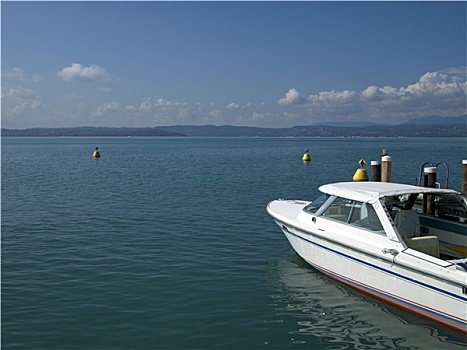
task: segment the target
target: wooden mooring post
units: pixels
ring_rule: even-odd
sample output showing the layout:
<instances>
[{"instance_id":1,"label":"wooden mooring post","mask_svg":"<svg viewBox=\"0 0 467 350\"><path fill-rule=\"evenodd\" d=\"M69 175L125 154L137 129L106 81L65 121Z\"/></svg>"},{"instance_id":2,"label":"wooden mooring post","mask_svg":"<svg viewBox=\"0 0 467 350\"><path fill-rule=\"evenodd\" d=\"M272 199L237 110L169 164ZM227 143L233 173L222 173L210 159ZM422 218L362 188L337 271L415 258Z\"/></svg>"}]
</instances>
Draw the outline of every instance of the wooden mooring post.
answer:
<instances>
[{"instance_id":1,"label":"wooden mooring post","mask_svg":"<svg viewBox=\"0 0 467 350\"><path fill-rule=\"evenodd\" d=\"M437 167L425 167L424 170L424 187L434 188L436 187ZM434 197L433 195L425 194L423 198L423 212L426 213L430 215L434 215L435 213L435 208Z\"/></svg>"},{"instance_id":2,"label":"wooden mooring post","mask_svg":"<svg viewBox=\"0 0 467 350\"><path fill-rule=\"evenodd\" d=\"M372 182L391 182L391 166L392 158L388 154L387 149L383 149L381 161L371 160L372 174ZM436 187L437 175L437 167L432 166L423 168L424 172L424 180L423 187ZM467 159L462 161L462 176L461 193L466 194L467 196ZM434 203L428 203L424 198L424 205L423 209L425 213L429 210L434 212ZM430 201L434 199L432 195ZM421 184L421 180L420 178L419 187ZM447 187L447 181L446 184Z\"/></svg>"},{"instance_id":3,"label":"wooden mooring post","mask_svg":"<svg viewBox=\"0 0 467 350\"><path fill-rule=\"evenodd\" d=\"M375 182L380 182L381 180L381 161L371 161L372 173L372 181Z\"/></svg>"},{"instance_id":4,"label":"wooden mooring post","mask_svg":"<svg viewBox=\"0 0 467 350\"><path fill-rule=\"evenodd\" d=\"M467 194L467 160L463 160L462 163L462 185L461 192L465 194Z\"/></svg>"},{"instance_id":5,"label":"wooden mooring post","mask_svg":"<svg viewBox=\"0 0 467 350\"><path fill-rule=\"evenodd\" d=\"M386 151L386 154L384 154L386 150L384 150L383 153L383 155L381 159L382 164L381 167L382 170L381 179L382 182L390 182L391 180L391 165L392 159L387 153Z\"/></svg>"}]
</instances>

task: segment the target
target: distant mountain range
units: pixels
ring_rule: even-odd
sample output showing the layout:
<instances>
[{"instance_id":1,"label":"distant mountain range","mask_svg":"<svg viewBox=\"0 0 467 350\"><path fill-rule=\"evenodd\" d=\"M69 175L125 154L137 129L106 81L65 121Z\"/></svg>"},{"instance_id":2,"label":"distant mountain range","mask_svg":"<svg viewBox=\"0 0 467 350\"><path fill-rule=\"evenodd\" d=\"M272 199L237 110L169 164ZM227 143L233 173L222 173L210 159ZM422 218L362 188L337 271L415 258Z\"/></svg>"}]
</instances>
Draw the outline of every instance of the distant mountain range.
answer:
<instances>
[{"instance_id":1,"label":"distant mountain range","mask_svg":"<svg viewBox=\"0 0 467 350\"><path fill-rule=\"evenodd\" d=\"M424 126L435 125L444 125L467 124L467 115L456 117L447 117L431 116L419 118L412 119L405 123L397 125L420 125ZM357 121L353 122L332 122L313 124L316 125L328 126L345 127L361 127L384 126L391 126L388 124L375 123L364 121Z\"/></svg>"},{"instance_id":2,"label":"distant mountain range","mask_svg":"<svg viewBox=\"0 0 467 350\"><path fill-rule=\"evenodd\" d=\"M49 128L13 129L1 129L1 137L16 136L38 136L47 137L51 136L96 137L106 136L117 137L145 136L149 137L160 136L173 136L182 137L186 136L207 137L467 137L467 115L458 117L443 117L435 116L413 119L404 124L394 125L388 125L365 122L336 122L286 128L271 128L247 127L226 125L222 126L208 125L199 126L193 125L180 125L159 127L135 128L84 127L66 128Z\"/></svg>"},{"instance_id":3,"label":"distant mountain range","mask_svg":"<svg viewBox=\"0 0 467 350\"><path fill-rule=\"evenodd\" d=\"M99 127L73 127L71 128L41 128L19 129L1 129L1 137L16 136L37 136L46 137L59 136L82 137L90 137L109 136L114 137L123 136L127 137L136 136L186 136L176 132L166 131L156 127L140 128L129 128L125 127L121 128Z\"/></svg>"},{"instance_id":4,"label":"distant mountain range","mask_svg":"<svg viewBox=\"0 0 467 350\"><path fill-rule=\"evenodd\" d=\"M389 124L376 123L364 121L356 121L354 122L351 121L347 122L331 122L317 123L312 125L319 126L325 126L344 127L361 127L382 126L388 126Z\"/></svg>"},{"instance_id":5,"label":"distant mountain range","mask_svg":"<svg viewBox=\"0 0 467 350\"><path fill-rule=\"evenodd\" d=\"M465 116L455 117L447 117L431 116L409 120L406 124L413 125L447 125L462 124L467 124L467 115L463 115Z\"/></svg>"}]
</instances>

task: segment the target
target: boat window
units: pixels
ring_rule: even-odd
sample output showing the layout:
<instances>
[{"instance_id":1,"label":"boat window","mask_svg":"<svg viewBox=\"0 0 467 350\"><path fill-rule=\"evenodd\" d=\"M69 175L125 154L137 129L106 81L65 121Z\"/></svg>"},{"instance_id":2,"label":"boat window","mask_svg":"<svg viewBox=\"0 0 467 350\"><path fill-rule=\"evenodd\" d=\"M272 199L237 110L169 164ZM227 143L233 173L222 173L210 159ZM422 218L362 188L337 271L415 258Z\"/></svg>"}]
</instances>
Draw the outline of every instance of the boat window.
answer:
<instances>
[{"instance_id":1,"label":"boat window","mask_svg":"<svg viewBox=\"0 0 467 350\"><path fill-rule=\"evenodd\" d=\"M313 201L307 206L303 209L309 212L314 213L327 201L330 196L327 194L321 194L317 199Z\"/></svg>"},{"instance_id":2,"label":"boat window","mask_svg":"<svg viewBox=\"0 0 467 350\"><path fill-rule=\"evenodd\" d=\"M352 215L349 219L349 224L364 228L368 230L375 231L379 233L384 234L384 230L378 217L375 210L371 204L359 202L354 202L355 209L352 214Z\"/></svg>"},{"instance_id":3,"label":"boat window","mask_svg":"<svg viewBox=\"0 0 467 350\"><path fill-rule=\"evenodd\" d=\"M324 212L322 216L326 218L343 222L353 226L355 226L383 234L385 234L380 221L372 205L367 203L340 198L337 198Z\"/></svg>"},{"instance_id":4,"label":"boat window","mask_svg":"<svg viewBox=\"0 0 467 350\"><path fill-rule=\"evenodd\" d=\"M466 223L467 221L467 206L463 199L466 197L459 197L447 195L437 195L434 198L435 212L434 216L445 220L456 221ZM396 215L400 210L412 209L412 205L417 211L421 213L424 206L423 201L423 195L404 195L392 197L384 197L385 204L391 214L394 219Z\"/></svg>"},{"instance_id":5,"label":"boat window","mask_svg":"<svg viewBox=\"0 0 467 350\"><path fill-rule=\"evenodd\" d=\"M338 197L332 203L323 213L322 216L338 221L347 222L352 208L352 201L344 198Z\"/></svg>"},{"instance_id":6,"label":"boat window","mask_svg":"<svg viewBox=\"0 0 467 350\"><path fill-rule=\"evenodd\" d=\"M392 196L388 196L383 198L385 204L393 219L396 215L400 210L410 210L414 205L418 198L422 198L417 194L410 194L412 195L404 194L406 195Z\"/></svg>"},{"instance_id":7,"label":"boat window","mask_svg":"<svg viewBox=\"0 0 467 350\"><path fill-rule=\"evenodd\" d=\"M467 222L467 211L462 202L455 197L449 196L438 196L435 200L435 204L436 212L440 218L447 220L463 222Z\"/></svg>"}]
</instances>

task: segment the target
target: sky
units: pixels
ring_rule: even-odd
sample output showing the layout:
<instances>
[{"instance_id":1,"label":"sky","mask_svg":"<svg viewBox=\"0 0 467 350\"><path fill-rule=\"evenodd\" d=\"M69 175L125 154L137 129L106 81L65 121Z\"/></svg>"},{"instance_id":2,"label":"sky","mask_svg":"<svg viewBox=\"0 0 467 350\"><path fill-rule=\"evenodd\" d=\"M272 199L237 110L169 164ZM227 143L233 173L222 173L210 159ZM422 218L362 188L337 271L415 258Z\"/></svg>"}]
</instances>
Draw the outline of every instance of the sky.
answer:
<instances>
[{"instance_id":1,"label":"sky","mask_svg":"<svg viewBox=\"0 0 467 350\"><path fill-rule=\"evenodd\" d=\"M467 115L466 2L318 2L310 1L288 2L195 2L148 1L138 2L107 1L103 2L41 2L1 1L1 127L9 128L101 126L112 127L150 127L176 125L227 125L269 127L287 127L327 122L365 121L388 124L401 124L411 119L435 115L445 117Z\"/></svg>"}]
</instances>

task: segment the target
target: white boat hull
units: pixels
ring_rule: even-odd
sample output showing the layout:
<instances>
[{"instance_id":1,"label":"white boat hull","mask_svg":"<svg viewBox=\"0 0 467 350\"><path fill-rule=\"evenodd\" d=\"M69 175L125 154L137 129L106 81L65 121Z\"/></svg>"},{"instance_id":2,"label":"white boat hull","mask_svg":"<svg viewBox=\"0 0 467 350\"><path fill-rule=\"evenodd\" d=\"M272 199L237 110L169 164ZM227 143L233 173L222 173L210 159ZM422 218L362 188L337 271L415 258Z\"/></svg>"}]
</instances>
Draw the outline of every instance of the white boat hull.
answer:
<instances>
[{"instance_id":1,"label":"white boat hull","mask_svg":"<svg viewBox=\"0 0 467 350\"><path fill-rule=\"evenodd\" d=\"M296 218L302 210L306 203L282 201L275 209L271 202L268 207L268 211L280 227L295 251L307 262L312 266L323 273L362 292L406 310L444 325L463 333L467 332L466 316L467 312L465 280L459 279L459 271L447 270L440 259L430 259L410 249L400 252L395 259L389 252L383 253L384 248L397 248L397 243L385 241L386 237L368 243L364 250L361 246L348 244L334 229L328 232L321 227L313 227L312 221L306 222ZM279 213L274 210L288 205L292 208ZM451 274L453 278L445 278L446 272ZM436 260L442 263L438 266ZM439 269L440 275L435 275Z\"/></svg>"}]
</instances>

